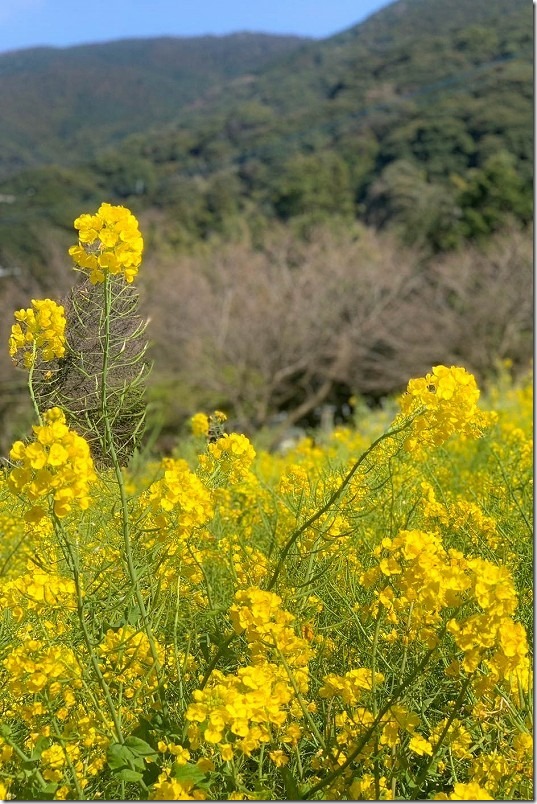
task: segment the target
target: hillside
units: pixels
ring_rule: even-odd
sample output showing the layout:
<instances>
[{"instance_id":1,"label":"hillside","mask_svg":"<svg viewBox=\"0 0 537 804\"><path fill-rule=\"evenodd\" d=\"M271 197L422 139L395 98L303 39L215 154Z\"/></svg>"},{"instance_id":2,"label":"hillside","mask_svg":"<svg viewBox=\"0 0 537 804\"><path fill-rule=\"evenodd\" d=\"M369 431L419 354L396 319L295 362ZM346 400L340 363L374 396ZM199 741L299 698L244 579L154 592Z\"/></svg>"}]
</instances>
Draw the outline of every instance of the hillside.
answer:
<instances>
[{"instance_id":1,"label":"hillside","mask_svg":"<svg viewBox=\"0 0 537 804\"><path fill-rule=\"evenodd\" d=\"M151 220L149 246L185 252L216 236L227 239L243 236L245 226L256 240L273 221L289 222L301 237L323 220L361 220L377 228L394 227L406 243L438 253L501 229L508 217L524 224L532 219L533 115L532 12L525 0L450 0L400 0L356 26L323 42L245 34L217 39L127 41L55 51L50 49L7 54L1 60L0 102L7 111L2 136L4 180L0 182L0 198L7 199L0 222L0 264L30 263L32 272L43 272L45 257L39 232L46 226L50 237L63 247L75 211L105 199L126 204Z\"/></svg>"},{"instance_id":2,"label":"hillside","mask_svg":"<svg viewBox=\"0 0 537 804\"><path fill-rule=\"evenodd\" d=\"M293 50L306 40L300 38L247 33L239 33L228 36L216 37L134 39L65 48L38 48L0 54L0 103L3 119L0 135L0 177L4 177L24 167L41 163L71 164L98 152L103 146L120 141L127 135L177 118L183 109L194 102L206 91L238 76L262 69L268 62Z\"/></svg>"}]
</instances>

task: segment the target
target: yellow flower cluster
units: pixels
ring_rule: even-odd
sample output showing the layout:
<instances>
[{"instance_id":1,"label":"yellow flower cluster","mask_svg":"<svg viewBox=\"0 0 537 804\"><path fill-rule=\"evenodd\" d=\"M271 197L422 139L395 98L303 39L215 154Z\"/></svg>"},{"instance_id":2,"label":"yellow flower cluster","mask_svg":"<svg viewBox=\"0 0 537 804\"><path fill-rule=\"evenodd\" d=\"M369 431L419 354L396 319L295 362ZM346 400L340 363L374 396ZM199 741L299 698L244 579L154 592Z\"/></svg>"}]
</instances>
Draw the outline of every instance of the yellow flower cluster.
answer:
<instances>
[{"instance_id":1,"label":"yellow flower cluster","mask_svg":"<svg viewBox=\"0 0 537 804\"><path fill-rule=\"evenodd\" d=\"M159 683L156 674L156 668L148 638L145 633L136 630L133 626L125 625L118 630L108 629L102 642L99 646L100 668L104 678L112 688L121 687L122 695L127 699L150 696ZM158 647L158 657L161 664L164 660L164 652Z\"/></svg>"},{"instance_id":2,"label":"yellow flower cluster","mask_svg":"<svg viewBox=\"0 0 537 804\"><path fill-rule=\"evenodd\" d=\"M263 744L271 742L274 728L285 730L280 735L281 742L294 744L302 732L298 723L285 724L292 710L295 719L301 711L295 707L295 688L304 693L308 687L308 673L307 664L313 653L307 640L296 636L290 624L294 619L293 615L281 609L281 597L254 587L236 593L229 615L235 631L246 636L253 664L237 670L236 674L225 675L219 671L214 670L205 689L194 691L194 703L187 708L186 717L192 724L189 730L190 745L196 745L202 737L205 742L219 744L221 756L224 761L232 760L235 749L248 756ZM287 756L275 751L274 762L279 766L286 763Z\"/></svg>"},{"instance_id":3,"label":"yellow flower cluster","mask_svg":"<svg viewBox=\"0 0 537 804\"><path fill-rule=\"evenodd\" d=\"M209 437L213 442L224 435L224 424L227 420L227 415L221 411L215 410L212 414L208 415L202 412L198 412L191 417L190 421L191 431L194 436L202 436Z\"/></svg>"},{"instance_id":4,"label":"yellow flower cluster","mask_svg":"<svg viewBox=\"0 0 537 804\"><path fill-rule=\"evenodd\" d=\"M138 271L143 251L143 240L138 227L138 222L134 215L126 208L103 203L95 214L84 214L75 219L74 226L79 232L79 244L71 247L69 253L79 267L89 271L90 283L95 284L102 283L107 275L123 275L127 283L132 283Z\"/></svg>"},{"instance_id":5,"label":"yellow flower cluster","mask_svg":"<svg viewBox=\"0 0 537 804\"><path fill-rule=\"evenodd\" d=\"M441 613L444 608L461 605L463 593L472 585L466 573L467 566L462 554L452 549L446 552L438 534L417 530L402 530L393 540L388 538L383 539L380 547L375 549L375 554L379 556L378 564L363 574L360 581L368 588L384 577L386 581L376 593L378 603L376 607L383 606L391 623L398 624L401 618L405 621L406 639L423 641L431 648L437 643L436 628L441 622Z\"/></svg>"},{"instance_id":6,"label":"yellow flower cluster","mask_svg":"<svg viewBox=\"0 0 537 804\"><path fill-rule=\"evenodd\" d=\"M349 671L343 676L333 673L326 675L323 679L323 684L319 690L319 696L322 698L330 698L336 696L340 697L344 704L354 706L359 702L363 695L364 691L370 691L373 686L373 672L366 668L356 668ZM377 672L374 676L375 685L381 684L384 680L384 676Z\"/></svg>"},{"instance_id":7,"label":"yellow flower cluster","mask_svg":"<svg viewBox=\"0 0 537 804\"><path fill-rule=\"evenodd\" d=\"M474 436L479 434L482 428L488 424L491 419L477 409L477 404L480 394L474 376L461 367L449 367L440 365L435 367L423 378L409 380L406 392L400 400L401 409L404 417L421 412L413 421L412 432L405 445L409 451L419 449L427 444L440 445L455 433Z\"/></svg>"},{"instance_id":8,"label":"yellow flower cluster","mask_svg":"<svg viewBox=\"0 0 537 804\"><path fill-rule=\"evenodd\" d=\"M313 654L309 641L302 637L298 637L291 625L295 618L293 614L281 609L281 598L273 593L253 587L238 591L235 595L235 602L228 611L234 630L238 633L244 632L253 661L264 660L272 655L276 660L279 656L284 658L293 672L298 688L305 693L308 688L308 672L307 665Z\"/></svg>"},{"instance_id":9,"label":"yellow flower cluster","mask_svg":"<svg viewBox=\"0 0 537 804\"><path fill-rule=\"evenodd\" d=\"M387 784L386 776L376 777L372 774L368 773L356 780L350 786L349 791L351 800L364 801L373 800L377 800L377 793L380 800L392 800L391 792Z\"/></svg>"},{"instance_id":10,"label":"yellow flower cluster","mask_svg":"<svg viewBox=\"0 0 537 804\"><path fill-rule=\"evenodd\" d=\"M490 672L490 679L483 681L484 688L503 679L507 680L515 692L520 687L527 689L530 683L530 670L528 656L528 646L525 628L513 619L517 604L517 596L509 570L505 567L495 565L481 558L468 559L468 567L471 572L473 594L482 612L470 616L460 621L454 619L449 622L448 629L464 654L462 669L468 672L473 672L483 659Z\"/></svg>"},{"instance_id":11,"label":"yellow flower cluster","mask_svg":"<svg viewBox=\"0 0 537 804\"><path fill-rule=\"evenodd\" d=\"M248 757L264 743L271 742L271 726L281 727L285 724L288 714L288 706L293 697L293 690L283 669L272 663L264 661L255 665L239 668L235 674L226 675L215 669L206 687L193 693L194 703L189 705L185 717L194 725L189 728L190 745L195 746L201 735L206 743L220 744L222 758L226 761L232 759L235 749Z\"/></svg>"},{"instance_id":12,"label":"yellow flower cluster","mask_svg":"<svg viewBox=\"0 0 537 804\"><path fill-rule=\"evenodd\" d=\"M443 502L438 501L433 487L430 483L424 482L421 485L424 495L422 503L424 516L435 520L443 525L457 529L465 529L471 537L473 543L478 544L483 539L493 551L503 545L501 535L498 531L497 523L493 518L485 514L475 502L470 502L461 498L451 500L446 495Z\"/></svg>"},{"instance_id":13,"label":"yellow flower cluster","mask_svg":"<svg viewBox=\"0 0 537 804\"><path fill-rule=\"evenodd\" d=\"M191 429L194 436L207 436L209 432L209 418L206 414L202 412L198 412L191 417L190 422Z\"/></svg>"},{"instance_id":14,"label":"yellow flower cluster","mask_svg":"<svg viewBox=\"0 0 537 804\"><path fill-rule=\"evenodd\" d=\"M208 454L199 456L200 468L210 476L215 474L231 484L237 483L244 479L248 473L256 455L254 448L245 435L236 433L224 435L216 441L208 445Z\"/></svg>"},{"instance_id":15,"label":"yellow flower cluster","mask_svg":"<svg viewBox=\"0 0 537 804\"><path fill-rule=\"evenodd\" d=\"M470 771L472 778L493 796L497 795L502 788L504 792L503 799L518 799L522 797L517 790L521 777L533 782L532 776L533 760L533 740L530 734L520 733L512 740L513 746L504 745L500 751L496 749L488 753L484 753L473 759Z\"/></svg>"},{"instance_id":16,"label":"yellow flower cluster","mask_svg":"<svg viewBox=\"0 0 537 804\"><path fill-rule=\"evenodd\" d=\"M165 771L159 775L157 782L152 786L150 800L162 800L166 801L181 800L206 800L206 796L202 790L197 789L192 781L186 780L181 781L171 777L169 773Z\"/></svg>"},{"instance_id":17,"label":"yellow flower cluster","mask_svg":"<svg viewBox=\"0 0 537 804\"><path fill-rule=\"evenodd\" d=\"M214 513L211 493L198 477L192 472L184 459L165 458L162 463L164 470L164 477L150 485L149 494L149 504L155 516L156 524L164 526L168 521L165 513L173 512L177 517L177 523L181 533L189 533L195 528L205 524L210 520Z\"/></svg>"},{"instance_id":18,"label":"yellow flower cluster","mask_svg":"<svg viewBox=\"0 0 537 804\"><path fill-rule=\"evenodd\" d=\"M18 310L14 314L17 323L12 326L9 342L9 354L17 364L21 354L23 362L25 368L30 369L34 362L36 353L46 362L63 357L65 353L65 331L66 321L63 307L50 299L32 300L32 307Z\"/></svg>"},{"instance_id":19,"label":"yellow flower cluster","mask_svg":"<svg viewBox=\"0 0 537 804\"><path fill-rule=\"evenodd\" d=\"M37 693L47 689L49 695L53 696L59 693L64 682L74 686L80 684L80 668L76 657L72 649L64 645L52 646L46 645L43 641L29 638L24 640L22 644L12 650L3 662L8 674L7 688L14 697L19 698Z\"/></svg>"},{"instance_id":20,"label":"yellow flower cluster","mask_svg":"<svg viewBox=\"0 0 537 804\"><path fill-rule=\"evenodd\" d=\"M475 801L490 800L494 800L485 789L475 782L471 782L467 783L455 783L453 791L451 794L439 793L434 796L434 800L470 800Z\"/></svg>"},{"instance_id":21,"label":"yellow flower cluster","mask_svg":"<svg viewBox=\"0 0 537 804\"><path fill-rule=\"evenodd\" d=\"M17 621L21 620L26 612L34 611L38 614L55 609L63 611L76 608L75 585L71 579L65 578L53 573L44 572L33 568L31 572L6 582L0 592L0 609L9 608Z\"/></svg>"},{"instance_id":22,"label":"yellow flower cluster","mask_svg":"<svg viewBox=\"0 0 537 804\"><path fill-rule=\"evenodd\" d=\"M75 502L81 510L88 508L90 502L89 491L90 484L97 480L88 443L78 434L67 427L64 412L56 407L47 411L43 416L44 424L33 427L37 440L26 445L21 441L14 442L10 452L10 458L22 464L12 470L8 478L8 485L12 491L26 495L32 502L52 494L54 501L54 512L59 518L68 514Z\"/></svg>"}]
</instances>

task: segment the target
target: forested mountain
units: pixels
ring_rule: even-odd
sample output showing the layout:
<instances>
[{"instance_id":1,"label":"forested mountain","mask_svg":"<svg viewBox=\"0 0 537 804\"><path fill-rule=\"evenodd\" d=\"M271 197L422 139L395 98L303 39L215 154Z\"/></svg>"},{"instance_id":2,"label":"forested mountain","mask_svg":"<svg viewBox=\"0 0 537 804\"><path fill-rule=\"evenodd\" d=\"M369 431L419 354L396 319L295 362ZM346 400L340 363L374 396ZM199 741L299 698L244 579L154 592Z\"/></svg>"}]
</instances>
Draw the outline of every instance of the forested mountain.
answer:
<instances>
[{"instance_id":1,"label":"forested mountain","mask_svg":"<svg viewBox=\"0 0 537 804\"><path fill-rule=\"evenodd\" d=\"M24 167L41 163L73 164L97 153L103 146L116 143L128 135L178 118L184 108L198 101L205 92L235 78L263 68L268 62L293 50L305 40L298 37L245 33L220 37L210 36L187 38L166 37L150 39L133 39L65 48L44 47L0 54L0 106L2 110L2 126L0 130L0 177L5 177Z\"/></svg>"},{"instance_id":2,"label":"forested mountain","mask_svg":"<svg viewBox=\"0 0 537 804\"><path fill-rule=\"evenodd\" d=\"M36 265L44 260L37 237L27 229L70 229L74 212L103 199L127 204L141 214L152 211L151 243L185 251L215 235L229 240L247 228L257 234L273 221L289 221L301 235L324 219L362 220L376 227L394 226L406 242L440 252L501 228L507 215L524 223L532 218L532 10L525 0L399 0L355 27L321 42L245 34L217 39L127 41L59 50L45 49L7 54L0 59L0 98L4 112L2 152L5 177L0 187L6 213L0 222L1 262L30 258ZM39 168L24 167L31 159L45 163Z\"/></svg>"}]
</instances>

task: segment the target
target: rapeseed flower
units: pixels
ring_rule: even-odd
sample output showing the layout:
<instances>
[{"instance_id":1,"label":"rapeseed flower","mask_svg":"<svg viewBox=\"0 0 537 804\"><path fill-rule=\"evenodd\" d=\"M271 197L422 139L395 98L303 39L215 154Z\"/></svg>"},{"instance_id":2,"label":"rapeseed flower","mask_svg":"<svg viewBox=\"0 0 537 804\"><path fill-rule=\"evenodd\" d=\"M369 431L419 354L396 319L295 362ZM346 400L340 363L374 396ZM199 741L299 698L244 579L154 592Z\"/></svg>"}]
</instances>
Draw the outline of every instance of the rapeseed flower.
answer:
<instances>
[{"instance_id":1,"label":"rapeseed flower","mask_svg":"<svg viewBox=\"0 0 537 804\"><path fill-rule=\"evenodd\" d=\"M79 244L71 247L69 253L79 268L89 271L89 279L92 284L102 283L107 275L123 275L127 283L132 283L138 271L143 251L143 240L138 228L138 221L132 213L124 207L103 203L95 214L83 214L74 221L74 226L79 232Z\"/></svg>"},{"instance_id":2,"label":"rapeseed flower","mask_svg":"<svg viewBox=\"0 0 537 804\"><path fill-rule=\"evenodd\" d=\"M491 417L478 410L477 405L480 394L474 376L461 367L439 365L434 367L425 377L409 380L406 392L399 400L403 416L415 415L412 425L412 431L406 442L407 449L412 452L418 450L427 444L437 446L443 443L454 433L471 436L480 435L484 427L490 424Z\"/></svg>"},{"instance_id":3,"label":"rapeseed flower","mask_svg":"<svg viewBox=\"0 0 537 804\"><path fill-rule=\"evenodd\" d=\"M36 356L47 362L64 356L66 347L65 331L66 321L63 307L50 299L32 300L32 307L15 311L14 316L18 323L12 326L9 342L9 354L17 365L21 357L25 368L30 369L34 363Z\"/></svg>"},{"instance_id":4,"label":"rapeseed flower","mask_svg":"<svg viewBox=\"0 0 537 804\"><path fill-rule=\"evenodd\" d=\"M232 433L224 435L208 445L207 454L199 456L200 468L209 476L219 476L222 480L232 484L238 483L246 477L254 460L256 453L248 438L244 434Z\"/></svg>"},{"instance_id":5,"label":"rapeseed flower","mask_svg":"<svg viewBox=\"0 0 537 804\"><path fill-rule=\"evenodd\" d=\"M476 782L470 782L468 783L455 783L452 794L439 793L434 796L434 800L471 800L475 801L490 800L494 800L492 796L482 787Z\"/></svg>"},{"instance_id":6,"label":"rapeseed flower","mask_svg":"<svg viewBox=\"0 0 537 804\"><path fill-rule=\"evenodd\" d=\"M8 486L13 492L23 494L32 502L49 495L53 497L55 514L59 517L67 515L75 504L83 510L88 508L90 502L89 491L90 485L97 480L88 443L74 431L67 427L65 415L60 408L56 407L47 411L43 417L43 424L32 427L37 439L29 444L19 441L14 443L10 452L10 458L20 464L8 475Z\"/></svg>"},{"instance_id":7,"label":"rapeseed flower","mask_svg":"<svg viewBox=\"0 0 537 804\"><path fill-rule=\"evenodd\" d=\"M209 490L200 479L192 472L184 459L165 458L162 462L164 476L149 487L149 505L155 516L156 523L164 527L168 522L166 515L172 512L176 515L179 529L181 534L189 533L195 528L205 524L212 518L214 511L213 499Z\"/></svg>"}]
</instances>

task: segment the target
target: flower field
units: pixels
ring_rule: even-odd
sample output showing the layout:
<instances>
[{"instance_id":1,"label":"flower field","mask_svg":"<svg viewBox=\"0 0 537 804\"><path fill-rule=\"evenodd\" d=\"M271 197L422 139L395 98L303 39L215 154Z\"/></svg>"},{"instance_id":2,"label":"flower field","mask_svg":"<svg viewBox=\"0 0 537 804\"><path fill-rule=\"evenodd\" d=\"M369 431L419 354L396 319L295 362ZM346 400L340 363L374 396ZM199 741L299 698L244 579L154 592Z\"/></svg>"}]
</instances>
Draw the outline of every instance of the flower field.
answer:
<instances>
[{"instance_id":1,"label":"flower field","mask_svg":"<svg viewBox=\"0 0 537 804\"><path fill-rule=\"evenodd\" d=\"M0 799L209 800L527 800L533 798L532 684L530 648L533 636L532 437L532 382L512 384L507 369L483 399L473 376L461 367L435 366L425 377L410 380L405 394L374 413L356 409L354 424L302 440L285 454L265 453L242 434L226 432L226 416L218 411L192 415L192 434L171 458L144 460L135 449L143 421L143 328L136 317L133 286L144 246L134 218L127 210L104 204L96 214L78 217L79 243L69 251L85 280L68 308L46 299L16 313L9 350L26 373L37 419L30 438L15 442L0 477ZM74 376L93 390L82 409ZM90 325L97 329L93 339L69 334Z\"/></svg>"}]
</instances>

